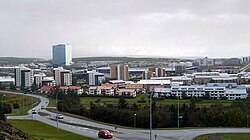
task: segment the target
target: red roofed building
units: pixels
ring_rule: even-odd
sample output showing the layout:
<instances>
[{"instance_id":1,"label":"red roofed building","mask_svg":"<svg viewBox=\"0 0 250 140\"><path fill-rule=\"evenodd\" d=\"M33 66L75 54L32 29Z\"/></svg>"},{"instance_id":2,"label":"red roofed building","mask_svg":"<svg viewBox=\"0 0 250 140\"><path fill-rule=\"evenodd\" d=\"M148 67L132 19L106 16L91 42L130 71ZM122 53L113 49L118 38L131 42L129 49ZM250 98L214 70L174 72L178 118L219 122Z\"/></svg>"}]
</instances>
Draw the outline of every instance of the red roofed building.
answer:
<instances>
[{"instance_id":1,"label":"red roofed building","mask_svg":"<svg viewBox=\"0 0 250 140\"><path fill-rule=\"evenodd\" d=\"M44 85L44 86L40 88L40 92L43 93L47 93L54 87L52 86L48 86Z\"/></svg>"}]
</instances>

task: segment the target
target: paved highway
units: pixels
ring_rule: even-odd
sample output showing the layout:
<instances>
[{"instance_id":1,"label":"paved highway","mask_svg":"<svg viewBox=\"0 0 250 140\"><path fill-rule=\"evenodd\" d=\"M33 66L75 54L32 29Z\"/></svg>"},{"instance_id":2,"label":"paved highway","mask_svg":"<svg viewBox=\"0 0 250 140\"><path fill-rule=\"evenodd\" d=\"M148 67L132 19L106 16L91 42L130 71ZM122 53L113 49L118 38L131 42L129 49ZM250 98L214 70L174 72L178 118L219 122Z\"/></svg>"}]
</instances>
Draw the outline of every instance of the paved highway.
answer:
<instances>
[{"instance_id":1,"label":"paved highway","mask_svg":"<svg viewBox=\"0 0 250 140\"><path fill-rule=\"evenodd\" d=\"M138 130L119 128L116 129L112 126L105 125L90 121L75 118L67 116L64 115L64 119L61 119L65 123L60 122L59 124L59 128L68 131L81 135L96 139L98 139L97 134L99 129L103 129L102 128L111 130L115 131L114 134L114 138L112 139L119 140L123 139L144 140L148 140L149 138L149 130ZM207 129L194 129L172 130L153 130L153 140L155 139L155 135L157 135L157 140L192 140L197 136L204 134L215 133L225 133L242 132L246 132L250 133L250 129L244 128L209 128ZM56 127L57 125L55 118L56 114L52 112L50 112L46 110L41 110L41 106L47 107L49 103L49 99L46 98L41 96L30 94L25 94L14 92L0 91L1 92L5 92L15 94L21 94L23 95L35 97L40 99L42 101L37 106L30 110L28 112L29 115L23 116L9 116L8 119L34 119L52 126ZM34 109L41 113L32 116L31 111Z\"/></svg>"}]
</instances>

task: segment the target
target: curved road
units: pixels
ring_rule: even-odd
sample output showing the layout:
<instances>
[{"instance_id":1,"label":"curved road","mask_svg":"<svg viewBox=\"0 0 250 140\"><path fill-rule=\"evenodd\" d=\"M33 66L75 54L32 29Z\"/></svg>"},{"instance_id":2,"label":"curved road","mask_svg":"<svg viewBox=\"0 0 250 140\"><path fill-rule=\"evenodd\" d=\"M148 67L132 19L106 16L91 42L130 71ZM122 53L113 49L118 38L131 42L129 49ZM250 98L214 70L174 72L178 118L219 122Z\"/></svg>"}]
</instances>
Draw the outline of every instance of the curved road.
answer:
<instances>
[{"instance_id":1,"label":"curved road","mask_svg":"<svg viewBox=\"0 0 250 140\"><path fill-rule=\"evenodd\" d=\"M90 121L75 118L63 115L65 119L61 120L67 123L59 123L59 128L68 131L84 136L91 137L89 138L100 139L97 137L98 129L102 128L111 130L116 131L113 139L118 140L123 139L144 140L148 140L149 138L149 130L143 130L135 129L137 130L130 129L118 128L116 129L112 126L105 125ZM157 135L157 140L192 140L197 136L204 134L215 133L225 133L242 132L246 132L250 133L250 129L248 128L208 128L206 129L194 129L172 130L153 130L153 133L152 140L155 140L155 136L153 135ZM17 94L29 96L38 98L42 101L37 106L30 110L28 112L29 115L23 116L10 116L6 119L34 119L52 126L56 127L57 125L55 118L56 113L50 112L46 110L41 110L41 106L47 107L50 100L46 98L41 96L30 94L25 94L14 92L4 91L0 91L0 92L4 92L13 94ZM32 115L30 111L34 109L40 112L39 114ZM41 115L44 114L46 115Z\"/></svg>"}]
</instances>

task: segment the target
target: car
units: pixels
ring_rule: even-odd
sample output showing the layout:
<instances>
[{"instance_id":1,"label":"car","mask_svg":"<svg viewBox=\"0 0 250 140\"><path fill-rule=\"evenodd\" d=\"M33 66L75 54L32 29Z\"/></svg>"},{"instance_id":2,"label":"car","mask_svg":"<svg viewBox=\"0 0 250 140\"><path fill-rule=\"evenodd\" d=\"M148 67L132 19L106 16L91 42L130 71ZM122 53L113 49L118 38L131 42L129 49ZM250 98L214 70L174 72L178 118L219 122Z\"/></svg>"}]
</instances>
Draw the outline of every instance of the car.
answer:
<instances>
[{"instance_id":1,"label":"car","mask_svg":"<svg viewBox=\"0 0 250 140\"><path fill-rule=\"evenodd\" d=\"M113 134L108 130L100 130L98 133L98 137L101 138L112 138L113 136Z\"/></svg>"},{"instance_id":2,"label":"car","mask_svg":"<svg viewBox=\"0 0 250 140\"><path fill-rule=\"evenodd\" d=\"M37 114L37 111L36 110L32 110L31 113L33 114Z\"/></svg>"},{"instance_id":3,"label":"car","mask_svg":"<svg viewBox=\"0 0 250 140\"><path fill-rule=\"evenodd\" d=\"M65 117L61 114L57 114L56 117L58 119L63 119Z\"/></svg>"},{"instance_id":4,"label":"car","mask_svg":"<svg viewBox=\"0 0 250 140\"><path fill-rule=\"evenodd\" d=\"M45 107L43 106L41 106L41 109L45 109Z\"/></svg>"}]
</instances>

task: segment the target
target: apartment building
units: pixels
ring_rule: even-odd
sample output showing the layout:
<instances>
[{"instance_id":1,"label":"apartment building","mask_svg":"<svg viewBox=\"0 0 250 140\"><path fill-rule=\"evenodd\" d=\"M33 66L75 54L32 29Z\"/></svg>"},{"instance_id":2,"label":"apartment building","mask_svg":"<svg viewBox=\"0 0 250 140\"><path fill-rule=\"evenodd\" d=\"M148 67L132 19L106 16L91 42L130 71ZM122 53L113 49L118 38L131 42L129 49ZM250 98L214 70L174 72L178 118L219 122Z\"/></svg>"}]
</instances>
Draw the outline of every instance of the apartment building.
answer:
<instances>
[{"instance_id":1,"label":"apartment building","mask_svg":"<svg viewBox=\"0 0 250 140\"><path fill-rule=\"evenodd\" d=\"M111 80L121 80L128 81L129 79L128 65L120 64L111 64L110 69L110 76Z\"/></svg>"},{"instance_id":2,"label":"apartment building","mask_svg":"<svg viewBox=\"0 0 250 140\"><path fill-rule=\"evenodd\" d=\"M21 65L22 66L17 67L16 66L14 70L15 76L15 86L18 88L22 89L26 89L31 87L34 81L34 74L33 70Z\"/></svg>"},{"instance_id":3,"label":"apartment building","mask_svg":"<svg viewBox=\"0 0 250 140\"><path fill-rule=\"evenodd\" d=\"M72 85L72 74L70 70L63 69L62 67L57 67L59 68L54 68L53 72L54 76L55 84L60 86L62 85L69 86L67 85Z\"/></svg>"},{"instance_id":4,"label":"apartment building","mask_svg":"<svg viewBox=\"0 0 250 140\"><path fill-rule=\"evenodd\" d=\"M40 74L35 74L34 77L34 83L37 87L41 87L42 85L42 80L47 76L43 73L38 73Z\"/></svg>"}]
</instances>

